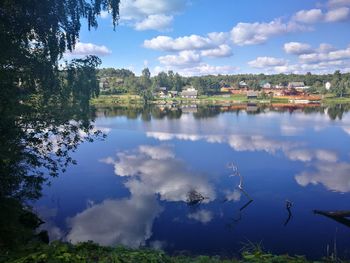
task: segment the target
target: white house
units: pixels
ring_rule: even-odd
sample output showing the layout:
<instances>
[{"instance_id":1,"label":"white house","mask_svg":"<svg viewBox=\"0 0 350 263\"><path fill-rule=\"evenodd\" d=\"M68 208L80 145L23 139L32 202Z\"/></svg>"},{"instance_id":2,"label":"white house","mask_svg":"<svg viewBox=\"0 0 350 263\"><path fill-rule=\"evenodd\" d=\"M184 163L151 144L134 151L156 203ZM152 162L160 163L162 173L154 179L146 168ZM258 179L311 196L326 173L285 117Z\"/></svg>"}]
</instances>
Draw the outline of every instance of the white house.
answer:
<instances>
[{"instance_id":1,"label":"white house","mask_svg":"<svg viewBox=\"0 0 350 263\"><path fill-rule=\"evenodd\" d=\"M191 87L187 88L188 89L182 91L181 93L181 97L184 98L189 98L196 99L198 95L198 91L192 87Z\"/></svg>"},{"instance_id":2,"label":"white house","mask_svg":"<svg viewBox=\"0 0 350 263\"><path fill-rule=\"evenodd\" d=\"M326 82L325 84L325 88L326 90L330 90L332 86L330 82Z\"/></svg>"}]
</instances>

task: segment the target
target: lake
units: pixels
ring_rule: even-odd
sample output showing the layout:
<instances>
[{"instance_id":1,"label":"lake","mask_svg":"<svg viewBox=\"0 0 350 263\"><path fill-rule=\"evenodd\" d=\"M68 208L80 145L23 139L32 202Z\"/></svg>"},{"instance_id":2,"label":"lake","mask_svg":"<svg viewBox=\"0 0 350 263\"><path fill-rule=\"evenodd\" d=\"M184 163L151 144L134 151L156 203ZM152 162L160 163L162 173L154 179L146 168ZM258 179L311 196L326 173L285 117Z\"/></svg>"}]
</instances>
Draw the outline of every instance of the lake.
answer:
<instances>
[{"instance_id":1,"label":"lake","mask_svg":"<svg viewBox=\"0 0 350 263\"><path fill-rule=\"evenodd\" d=\"M328 107L296 107L284 105L260 108L255 105L216 107L200 107L190 105L181 109L175 107L125 108L100 108L96 110L95 126L107 135L106 139L84 144L73 154L79 165L69 167L65 173L51 180L51 185L44 188L43 197L33 205L46 222L43 227L49 231L51 239L60 239L74 242L92 240L103 245L115 245L120 244L135 248L144 246L161 249L172 254L205 254L225 256L237 256L242 248L251 244L259 244L265 249L274 253L302 254L312 258L318 258L334 252L335 247L339 256L350 258L350 223L336 221L323 215L315 214L314 210L331 211L350 210L350 114L342 106Z\"/></svg>"}]
</instances>

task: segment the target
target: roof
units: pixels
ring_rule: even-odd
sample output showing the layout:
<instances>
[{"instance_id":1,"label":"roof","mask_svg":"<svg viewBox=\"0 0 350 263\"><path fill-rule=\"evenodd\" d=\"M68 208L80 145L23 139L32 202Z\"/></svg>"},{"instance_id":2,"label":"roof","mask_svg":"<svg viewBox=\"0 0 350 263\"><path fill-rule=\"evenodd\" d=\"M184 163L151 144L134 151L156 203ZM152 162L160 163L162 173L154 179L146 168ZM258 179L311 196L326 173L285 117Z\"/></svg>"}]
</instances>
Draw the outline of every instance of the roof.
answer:
<instances>
[{"instance_id":1,"label":"roof","mask_svg":"<svg viewBox=\"0 0 350 263\"><path fill-rule=\"evenodd\" d=\"M289 86L297 87L301 87L305 86L304 82L291 82L290 81Z\"/></svg>"},{"instance_id":2,"label":"roof","mask_svg":"<svg viewBox=\"0 0 350 263\"><path fill-rule=\"evenodd\" d=\"M258 96L258 92L254 91L248 91L247 94L248 97L257 97Z\"/></svg>"},{"instance_id":3,"label":"roof","mask_svg":"<svg viewBox=\"0 0 350 263\"><path fill-rule=\"evenodd\" d=\"M184 96L197 96L198 92L197 90L185 90L181 92L181 95Z\"/></svg>"}]
</instances>

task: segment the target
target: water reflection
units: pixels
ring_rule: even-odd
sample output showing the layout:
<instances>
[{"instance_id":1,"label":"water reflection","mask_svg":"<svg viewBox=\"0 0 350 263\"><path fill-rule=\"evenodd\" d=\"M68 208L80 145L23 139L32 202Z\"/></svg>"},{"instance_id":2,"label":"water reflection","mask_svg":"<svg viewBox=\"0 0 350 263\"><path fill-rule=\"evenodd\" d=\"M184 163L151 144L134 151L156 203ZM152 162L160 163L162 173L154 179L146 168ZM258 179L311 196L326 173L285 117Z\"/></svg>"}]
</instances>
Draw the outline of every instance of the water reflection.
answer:
<instances>
[{"instance_id":1,"label":"water reflection","mask_svg":"<svg viewBox=\"0 0 350 263\"><path fill-rule=\"evenodd\" d=\"M95 167L89 175L81 175L75 184L79 184L78 189L67 183L64 191L79 189L73 196L84 200L69 210L63 218L69 217L67 240L77 242L91 239L102 244L122 244L133 247L144 246L162 247L171 253L183 250L199 253L237 250L241 241L247 238L253 242L264 240L264 244L268 249L275 248L277 253L321 253L328 241L324 234L334 231L334 225L330 219L321 226L310 211L315 207L326 210L328 205L337 209L345 209L348 203L350 166L348 144L350 137L345 131L350 125L350 114L342 114L342 120L329 120L327 108L276 108L266 107L259 109L258 114L247 113L245 109L236 109L232 106L225 107L203 107L199 105L196 110L173 107L150 107L127 113L127 109L117 110L118 117L107 111L101 114L96 124L100 127L108 130L109 136L106 142L84 150L80 157L84 159L91 155L84 168L75 170L76 175ZM339 244L348 240L347 232L339 233ZM239 169L233 164L227 169L225 164L233 160L239 164ZM222 226L235 227L234 234ZM86 200L99 200L85 207ZM66 200L63 209L71 204ZM98 185L99 190L88 188Z\"/></svg>"},{"instance_id":2,"label":"water reflection","mask_svg":"<svg viewBox=\"0 0 350 263\"><path fill-rule=\"evenodd\" d=\"M328 189L332 191L339 192L343 193L350 192L350 164L342 162L335 163L337 162L331 163L318 162L312 166L313 171L306 171L296 175L295 178L298 184L305 187L310 184L314 185L321 184L325 186Z\"/></svg>"},{"instance_id":3,"label":"water reflection","mask_svg":"<svg viewBox=\"0 0 350 263\"><path fill-rule=\"evenodd\" d=\"M287 200L286 201L286 209L288 213L288 216L284 223L284 226L286 226L289 222L292 217L292 214L291 209L293 205L293 203L291 201Z\"/></svg>"},{"instance_id":4,"label":"water reflection","mask_svg":"<svg viewBox=\"0 0 350 263\"><path fill-rule=\"evenodd\" d=\"M213 187L208 181L207 177L203 174L197 173L189 169L184 161L176 158L171 146L165 145L156 146L142 145L136 150L128 152L121 152L117 153L116 161L112 156L100 161L114 165L114 171L117 176L130 177L126 184L137 186L140 192L159 194L161 200L172 201L181 201L186 202L188 195L193 189L205 197L201 203L206 203L215 199L215 193Z\"/></svg>"},{"instance_id":5,"label":"water reflection","mask_svg":"<svg viewBox=\"0 0 350 263\"><path fill-rule=\"evenodd\" d=\"M331 219L335 221L348 227L350 227L350 211L336 211L332 212L317 210L313 210L314 214L321 215Z\"/></svg>"},{"instance_id":6,"label":"water reflection","mask_svg":"<svg viewBox=\"0 0 350 263\"><path fill-rule=\"evenodd\" d=\"M102 245L109 245L122 244L131 247L136 248L144 245L146 240L150 238L152 234L152 227L154 219L161 213L162 209L158 203L155 196L137 191L140 189L136 186L130 183L129 188L132 197L120 200L106 200L99 204L94 205L79 213L67 221L71 229L66 239L74 243L92 240Z\"/></svg>"}]
</instances>

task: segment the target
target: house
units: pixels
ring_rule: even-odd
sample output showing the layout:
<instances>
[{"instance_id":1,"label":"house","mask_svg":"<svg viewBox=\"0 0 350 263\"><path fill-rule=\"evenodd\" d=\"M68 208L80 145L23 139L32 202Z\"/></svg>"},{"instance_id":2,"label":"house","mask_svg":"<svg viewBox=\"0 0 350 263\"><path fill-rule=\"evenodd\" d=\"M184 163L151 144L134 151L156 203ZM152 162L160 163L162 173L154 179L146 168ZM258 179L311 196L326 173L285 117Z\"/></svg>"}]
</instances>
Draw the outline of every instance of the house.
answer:
<instances>
[{"instance_id":1,"label":"house","mask_svg":"<svg viewBox=\"0 0 350 263\"><path fill-rule=\"evenodd\" d=\"M169 91L168 93L168 97L174 98L175 97L178 95L178 91Z\"/></svg>"},{"instance_id":2,"label":"house","mask_svg":"<svg viewBox=\"0 0 350 263\"><path fill-rule=\"evenodd\" d=\"M305 86L304 82L291 82L288 84L288 88L291 89L293 88L298 90L299 89L306 89L309 87Z\"/></svg>"},{"instance_id":3,"label":"house","mask_svg":"<svg viewBox=\"0 0 350 263\"><path fill-rule=\"evenodd\" d=\"M325 88L326 90L330 90L332 86L330 82L326 82L325 84Z\"/></svg>"},{"instance_id":4,"label":"house","mask_svg":"<svg viewBox=\"0 0 350 263\"><path fill-rule=\"evenodd\" d=\"M181 97L184 98L189 98L196 99L198 95L198 91L192 87L188 88L187 89L182 91L181 93Z\"/></svg>"},{"instance_id":5,"label":"house","mask_svg":"<svg viewBox=\"0 0 350 263\"><path fill-rule=\"evenodd\" d=\"M167 91L167 87L159 87L158 90L163 91Z\"/></svg>"},{"instance_id":6,"label":"house","mask_svg":"<svg viewBox=\"0 0 350 263\"><path fill-rule=\"evenodd\" d=\"M258 92L256 91L248 91L247 94L247 99L257 99L258 95Z\"/></svg>"},{"instance_id":7,"label":"house","mask_svg":"<svg viewBox=\"0 0 350 263\"><path fill-rule=\"evenodd\" d=\"M248 86L246 82L242 80L243 81L240 81L238 86L240 87L238 88L248 88Z\"/></svg>"},{"instance_id":8,"label":"house","mask_svg":"<svg viewBox=\"0 0 350 263\"><path fill-rule=\"evenodd\" d=\"M168 97L168 93L165 89L165 91L161 90L162 91L159 91L157 95L158 95L158 97L163 99Z\"/></svg>"},{"instance_id":9,"label":"house","mask_svg":"<svg viewBox=\"0 0 350 263\"><path fill-rule=\"evenodd\" d=\"M269 82L265 81L261 81L259 84L260 87L264 89L271 89L272 87L272 86Z\"/></svg>"}]
</instances>

